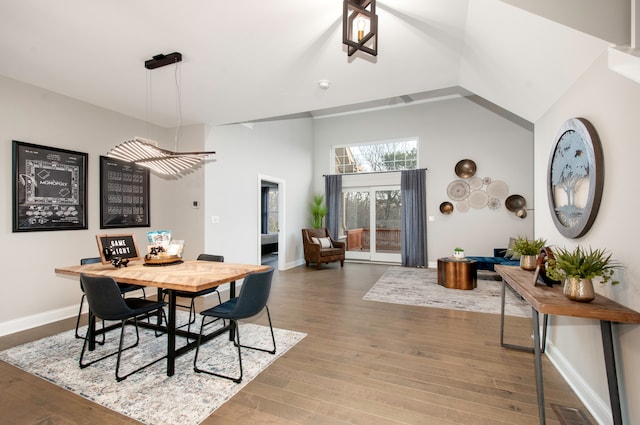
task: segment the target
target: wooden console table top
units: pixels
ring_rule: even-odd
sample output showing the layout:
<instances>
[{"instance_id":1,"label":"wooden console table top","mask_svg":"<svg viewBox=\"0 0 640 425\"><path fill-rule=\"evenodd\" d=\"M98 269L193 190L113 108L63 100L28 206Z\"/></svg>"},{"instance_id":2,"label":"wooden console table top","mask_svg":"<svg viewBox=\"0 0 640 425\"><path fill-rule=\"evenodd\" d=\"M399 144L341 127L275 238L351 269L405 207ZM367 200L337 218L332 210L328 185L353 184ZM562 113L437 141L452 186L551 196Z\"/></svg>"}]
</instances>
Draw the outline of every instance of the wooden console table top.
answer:
<instances>
[{"instance_id":1,"label":"wooden console table top","mask_svg":"<svg viewBox=\"0 0 640 425\"><path fill-rule=\"evenodd\" d=\"M586 303L573 301L564 296L561 284L550 287L538 282L534 287L533 278L534 272L524 270L518 266L495 265L496 272L534 308L540 313L603 320L620 323L640 323L640 313L598 294L593 301Z\"/></svg>"}]
</instances>

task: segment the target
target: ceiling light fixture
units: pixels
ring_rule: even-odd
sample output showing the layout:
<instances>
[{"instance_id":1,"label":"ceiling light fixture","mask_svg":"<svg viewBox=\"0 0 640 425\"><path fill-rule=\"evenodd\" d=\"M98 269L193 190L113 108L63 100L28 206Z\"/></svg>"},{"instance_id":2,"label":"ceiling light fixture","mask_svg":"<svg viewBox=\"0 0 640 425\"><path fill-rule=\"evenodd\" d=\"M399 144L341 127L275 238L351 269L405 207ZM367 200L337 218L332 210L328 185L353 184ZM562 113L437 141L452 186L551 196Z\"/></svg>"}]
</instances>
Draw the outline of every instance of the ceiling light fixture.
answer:
<instances>
[{"instance_id":1,"label":"ceiling light fixture","mask_svg":"<svg viewBox=\"0 0 640 425\"><path fill-rule=\"evenodd\" d=\"M135 138L118 145L109 152L107 156L144 166L162 175L178 175L196 166L215 152L175 152L164 149L158 147L158 142L140 137ZM167 55L161 54L153 56L150 60L145 61L145 68L151 70L171 64L176 64L176 79L178 110L178 124L176 128L175 144L177 151L178 135L181 124L180 88L177 75L178 69L178 63L182 61L182 54L175 52ZM147 107L149 107L149 99L147 99Z\"/></svg>"},{"instance_id":2,"label":"ceiling light fixture","mask_svg":"<svg viewBox=\"0 0 640 425\"><path fill-rule=\"evenodd\" d=\"M348 56L352 56L358 49L373 56L377 56L378 24L378 18L375 13L376 5L376 0L344 0L343 7L343 43L348 46Z\"/></svg>"}]
</instances>

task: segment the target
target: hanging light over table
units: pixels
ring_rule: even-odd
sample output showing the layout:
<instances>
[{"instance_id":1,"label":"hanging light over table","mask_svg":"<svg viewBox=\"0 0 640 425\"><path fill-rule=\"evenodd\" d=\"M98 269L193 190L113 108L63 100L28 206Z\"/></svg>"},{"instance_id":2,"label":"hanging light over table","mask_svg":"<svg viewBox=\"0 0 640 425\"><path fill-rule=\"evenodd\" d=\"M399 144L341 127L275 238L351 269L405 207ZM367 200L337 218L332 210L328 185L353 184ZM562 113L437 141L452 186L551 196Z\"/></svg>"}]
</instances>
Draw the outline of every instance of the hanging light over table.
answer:
<instances>
[{"instance_id":1,"label":"hanging light over table","mask_svg":"<svg viewBox=\"0 0 640 425\"><path fill-rule=\"evenodd\" d=\"M178 175L191 168L196 166L209 156L216 153L212 151L208 152L175 152L160 148L156 141L138 137L120 144L113 148L107 155L107 156L144 166L160 174L167 175ZM152 59L145 61L145 68L150 70L171 64L176 64L182 61L182 54L175 52L167 55L161 54L153 56ZM177 147L177 136L180 125L178 124L176 131L176 149Z\"/></svg>"},{"instance_id":2,"label":"hanging light over table","mask_svg":"<svg viewBox=\"0 0 640 425\"><path fill-rule=\"evenodd\" d=\"M343 7L343 43L348 46L348 55L352 56L358 49L373 56L377 56L377 49L378 29L377 16L375 12L376 4L376 0L344 0Z\"/></svg>"},{"instance_id":3,"label":"hanging light over table","mask_svg":"<svg viewBox=\"0 0 640 425\"><path fill-rule=\"evenodd\" d=\"M132 140L127 141L112 149L107 155L122 160L144 166L161 174L168 175L177 175L192 167L196 166L210 155L215 154L215 152L187 152L179 153L159 148L156 141L145 139L140 137L136 137Z\"/></svg>"}]
</instances>

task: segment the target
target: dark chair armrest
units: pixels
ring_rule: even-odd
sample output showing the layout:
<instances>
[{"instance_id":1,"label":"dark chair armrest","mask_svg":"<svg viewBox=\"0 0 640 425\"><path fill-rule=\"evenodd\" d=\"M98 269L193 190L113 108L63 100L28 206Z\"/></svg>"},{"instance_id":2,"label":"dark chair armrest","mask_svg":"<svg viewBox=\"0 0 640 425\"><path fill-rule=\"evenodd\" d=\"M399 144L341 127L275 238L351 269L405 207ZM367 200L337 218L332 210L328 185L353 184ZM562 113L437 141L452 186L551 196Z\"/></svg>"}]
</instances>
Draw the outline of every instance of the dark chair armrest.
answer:
<instances>
[{"instance_id":1,"label":"dark chair armrest","mask_svg":"<svg viewBox=\"0 0 640 425\"><path fill-rule=\"evenodd\" d=\"M494 248L494 257L505 257L507 249L508 248Z\"/></svg>"}]
</instances>

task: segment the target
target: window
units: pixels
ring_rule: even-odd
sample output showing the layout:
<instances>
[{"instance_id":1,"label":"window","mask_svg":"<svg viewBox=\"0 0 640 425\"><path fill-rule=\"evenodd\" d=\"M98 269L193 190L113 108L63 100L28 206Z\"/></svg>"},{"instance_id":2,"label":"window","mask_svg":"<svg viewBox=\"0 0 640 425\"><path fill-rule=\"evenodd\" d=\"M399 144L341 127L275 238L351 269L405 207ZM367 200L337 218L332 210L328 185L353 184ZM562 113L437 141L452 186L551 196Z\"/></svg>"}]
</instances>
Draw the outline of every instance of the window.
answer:
<instances>
[{"instance_id":1,"label":"window","mask_svg":"<svg viewBox=\"0 0 640 425\"><path fill-rule=\"evenodd\" d=\"M278 188L275 184L263 181L262 184L262 192L260 209L261 209L261 234L279 233L279 228L278 218L279 212L278 208L279 204L278 196L279 198Z\"/></svg>"},{"instance_id":2,"label":"window","mask_svg":"<svg viewBox=\"0 0 640 425\"><path fill-rule=\"evenodd\" d=\"M269 190L268 213L268 233L279 233L279 228L278 217L279 213L278 208L279 202L278 198L279 194L277 187L271 187Z\"/></svg>"},{"instance_id":3,"label":"window","mask_svg":"<svg viewBox=\"0 0 640 425\"><path fill-rule=\"evenodd\" d=\"M335 165L335 172L341 174L367 172L377 172L410 169L417 169L417 139L406 139L397 141L390 141L378 143L344 146L336 147L334 151Z\"/></svg>"}]
</instances>

